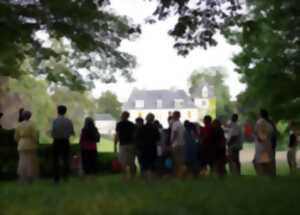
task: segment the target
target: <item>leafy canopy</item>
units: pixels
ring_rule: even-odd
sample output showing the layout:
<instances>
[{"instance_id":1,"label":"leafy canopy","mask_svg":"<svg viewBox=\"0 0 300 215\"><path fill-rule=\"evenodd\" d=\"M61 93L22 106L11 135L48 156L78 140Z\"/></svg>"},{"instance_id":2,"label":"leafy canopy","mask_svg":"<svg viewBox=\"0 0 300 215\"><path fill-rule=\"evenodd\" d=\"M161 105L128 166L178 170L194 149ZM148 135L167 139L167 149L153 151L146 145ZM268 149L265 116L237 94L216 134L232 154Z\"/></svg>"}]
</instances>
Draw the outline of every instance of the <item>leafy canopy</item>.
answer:
<instances>
[{"instance_id":1,"label":"leafy canopy","mask_svg":"<svg viewBox=\"0 0 300 215\"><path fill-rule=\"evenodd\" d=\"M240 45L243 51L234 58L234 61L238 67L237 71L242 75L242 81L247 84L248 88L239 98L242 108L245 113L252 113L261 107L268 109L275 120L300 118L299 110L300 106L300 99L299 95L300 89L300 28L300 2L296 0L285 1L275 0L253 0L248 2L248 13L240 20L242 29L238 31L232 30L228 37Z\"/></svg>"},{"instance_id":2,"label":"leafy canopy","mask_svg":"<svg viewBox=\"0 0 300 215\"><path fill-rule=\"evenodd\" d=\"M122 17L115 14L107 9L109 1L103 0L4 0L0 0L0 75L8 76L16 78L25 73L30 72L36 75L41 75L51 81L76 89L83 89L86 83L94 79L104 79L104 81L115 81L115 72L120 71L122 75L131 78L131 70L135 65L135 58L128 54L117 49L123 39L130 39L132 34L140 32L139 28L131 23L126 17ZM45 37L51 40L61 41L68 41L68 47L60 51L45 42ZM65 61L64 67L57 70L56 66L44 67L43 64L44 60L50 60L56 62ZM32 68L29 72L24 64L27 58L30 58L30 64ZM81 67L87 69L85 72L80 72Z\"/></svg>"},{"instance_id":3,"label":"leafy canopy","mask_svg":"<svg viewBox=\"0 0 300 215\"><path fill-rule=\"evenodd\" d=\"M232 109L232 104L230 100L229 87L225 84L224 80L226 76L226 73L224 68L220 67L209 67L207 68L202 68L194 71L191 75L188 81L190 86L189 90L191 94L193 94L198 91L196 90L199 85L203 84L207 84L213 86L214 92L216 99L216 111L217 117L229 117L233 110Z\"/></svg>"},{"instance_id":4,"label":"leafy canopy","mask_svg":"<svg viewBox=\"0 0 300 215\"><path fill-rule=\"evenodd\" d=\"M122 109L122 105L118 100L117 96L113 93L111 91L107 91L103 93L102 94L98 100L97 98L97 109L98 113L108 113L112 115L115 119L118 119L120 117Z\"/></svg>"}]
</instances>

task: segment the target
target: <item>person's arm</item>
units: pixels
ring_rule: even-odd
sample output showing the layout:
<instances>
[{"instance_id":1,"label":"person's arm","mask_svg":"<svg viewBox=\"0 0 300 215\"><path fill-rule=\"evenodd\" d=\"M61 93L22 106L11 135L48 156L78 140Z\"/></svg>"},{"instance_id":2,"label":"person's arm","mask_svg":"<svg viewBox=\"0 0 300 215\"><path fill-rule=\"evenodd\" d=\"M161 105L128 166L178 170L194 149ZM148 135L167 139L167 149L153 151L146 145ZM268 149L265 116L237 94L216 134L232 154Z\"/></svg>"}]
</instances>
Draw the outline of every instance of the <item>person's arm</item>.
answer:
<instances>
[{"instance_id":1,"label":"person's arm","mask_svg":"<svg viewBox=\"0 0 300 215\"><path fill-rule=\"evenodd\" d=\"M117 151L117 145L119 141L119 137L118 133L116 133L114 139L114 153L118 152Z\"/></svg>"}]
</instances>

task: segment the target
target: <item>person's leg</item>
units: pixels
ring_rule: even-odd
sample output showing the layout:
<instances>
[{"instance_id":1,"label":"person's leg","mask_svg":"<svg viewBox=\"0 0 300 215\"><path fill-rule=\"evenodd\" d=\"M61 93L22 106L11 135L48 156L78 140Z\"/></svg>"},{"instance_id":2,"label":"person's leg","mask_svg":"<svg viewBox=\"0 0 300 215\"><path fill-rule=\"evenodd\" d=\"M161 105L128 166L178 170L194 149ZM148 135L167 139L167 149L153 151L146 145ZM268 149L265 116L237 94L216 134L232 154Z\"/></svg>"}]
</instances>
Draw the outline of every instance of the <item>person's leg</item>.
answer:
<instances>
[{"instance_id":1,"label":"person's leg","mask_svg":"<svg viewBox=\"0 0 300 215\"><path fill-rule=\"evenodd\" d=\"M89 153L91 153L91 172L92 174L96 174L97 172L97 154L98 156L97 150L93 150Z\"/></svg>"},{"instance_id":2,"label":"person's leg","mask_svg":"<svg viewBox=\"0 0 300 215\"><path fill-rule=\"evenodd\" d=\"M54 180L55 182L59 182L60 178L60 166L59 162L60 154L59 142L58 140L54 140L53 147L53 168Z\"/></svg>"},{"instance_id":3,"label":"person's leg","mask_svg":"<svg viewBox=\"0 0 300 215\"><path fill-rule=\"evenodd\" d=\"M63 167L63 177L66 178L69 176L70 172L70 145L69 140L65 139L64 141L63 139L62 150Z\"/></svg>"},{"instance_id":4,"label":"person's leg","mask_svg":"<svg viewBox=\"0 0 300 215\"><path fill-rule=\"evenodd\" d=\"M82 168L84 172L84 174L89 174L88 171L89 171L88 166L88 157L87 150L82 150L81 153L81 158Z\"/></svg>"}]
</instances>

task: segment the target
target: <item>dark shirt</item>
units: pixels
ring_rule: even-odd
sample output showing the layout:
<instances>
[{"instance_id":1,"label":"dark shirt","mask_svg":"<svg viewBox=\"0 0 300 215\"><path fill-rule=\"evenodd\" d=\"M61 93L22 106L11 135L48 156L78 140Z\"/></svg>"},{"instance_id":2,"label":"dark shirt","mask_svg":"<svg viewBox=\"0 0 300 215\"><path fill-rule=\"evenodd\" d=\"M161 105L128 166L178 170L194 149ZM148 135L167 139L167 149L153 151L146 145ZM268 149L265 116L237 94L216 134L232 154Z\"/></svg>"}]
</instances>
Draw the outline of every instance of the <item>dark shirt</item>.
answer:
<instances>
[{"instance_id":1,"label":"dark shirt","mask_svg":"<svg viewBox=\"0 0 300 215\"><path fill-rule=\"evenodd\" d=\"M143 129L141 136L141 144L140 149L142 152L143 153L155 153L156 155L156 148L157 144L160 139L160 134L158 129L152 124L146 124Z\"/></svg>"},{"instance_id":2,"label":"dark shirt","mask_svg":"<svg viewBox=\"0 0 300 215\"><path fill-rule=\"evenodd\" d=\"M118 135L120 143L120 145L124 145L133 144L135 129L135 127L133 123L127 120L125 121L121 121L118 123L117 124L116 128L116 132Z\"/></svg>"},{"instance_id":3,"label":"dark shirt","mask_svg":"<svg viewBox=\"0 0 300 215\"><path fill-rule=\"evenodd\" d=\"M297 146L297 137L293 132L291 135L290 133L289 140L289 148L293 148Z\"/></svg>"}]
</instances>

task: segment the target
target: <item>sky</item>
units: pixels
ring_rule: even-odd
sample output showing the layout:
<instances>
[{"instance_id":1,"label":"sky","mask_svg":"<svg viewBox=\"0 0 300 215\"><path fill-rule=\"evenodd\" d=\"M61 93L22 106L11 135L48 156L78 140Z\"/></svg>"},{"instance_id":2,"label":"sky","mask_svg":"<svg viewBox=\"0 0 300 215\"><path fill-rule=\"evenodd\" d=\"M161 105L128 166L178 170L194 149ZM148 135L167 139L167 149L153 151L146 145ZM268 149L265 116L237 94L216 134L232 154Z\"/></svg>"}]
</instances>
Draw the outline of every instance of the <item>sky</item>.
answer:
<instances>
[{"instance_id":1,"label":"sky","mask_svg":"<svg viewBox=\"0 0 300 215\"><path fill-rule=\"evenodd\" d=\"M239 75L234 70L235 66L231 60L232 56L241 50L240 47L228 44L222 36L217 35L218 46L210 48L206 50L199 48L193 51L186 57L178 56L173 46L175 40L166 33L172 28L176 22L176 18L169 19L152 25L148 24L142 25L142 33L138 39L133 41L123 41L119 50L125 51L137 57L137 66L132 73L136 81L132 83L128 83L120 78L117 83L109 84L104 84L97 81L95 89L92 92L95 97L99 97L103 91L109 90L117 94L120 101L123 102L127 100L133 88L146 89L150 90L155 89L165 89L174 88L188 90L188 79L193 71L202 67L221 66L225 68L227 73L226 84L229 86L231 98L234 100L236 96L246 88L239 80ZM116 13L130 17L136 23L143 24L146 18L151 15L156 6L155 1L150 2L141 0L111 0L111 7Z\"/></svg>"}]
</instances>

